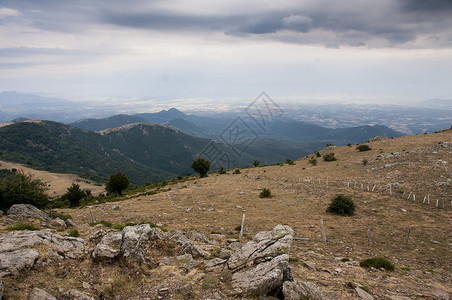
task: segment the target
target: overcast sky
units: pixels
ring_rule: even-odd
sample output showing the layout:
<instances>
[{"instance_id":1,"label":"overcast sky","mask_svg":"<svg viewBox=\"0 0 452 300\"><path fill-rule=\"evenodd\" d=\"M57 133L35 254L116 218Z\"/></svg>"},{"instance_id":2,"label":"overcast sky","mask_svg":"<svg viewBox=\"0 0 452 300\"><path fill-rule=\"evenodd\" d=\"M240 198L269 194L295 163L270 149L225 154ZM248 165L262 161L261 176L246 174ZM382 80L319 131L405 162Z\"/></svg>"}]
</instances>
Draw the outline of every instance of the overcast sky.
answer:
<instances>
[{"instance_id":1,"label":"overcast sky","mask_svg":"<svg viewBox=\"0 0 452 300\"><path fill-rule=\"evenodd\" d=\"M274 98L301 99L320 97L388 100L435 99L452 99L452 0L281 0L277 1L257 0L135 0L129 1L107 0L0 0L0 90L84 96L142 97L152 99L191 98L244 98L257 96L262 90Z\"/></svg>"}]
</instances>

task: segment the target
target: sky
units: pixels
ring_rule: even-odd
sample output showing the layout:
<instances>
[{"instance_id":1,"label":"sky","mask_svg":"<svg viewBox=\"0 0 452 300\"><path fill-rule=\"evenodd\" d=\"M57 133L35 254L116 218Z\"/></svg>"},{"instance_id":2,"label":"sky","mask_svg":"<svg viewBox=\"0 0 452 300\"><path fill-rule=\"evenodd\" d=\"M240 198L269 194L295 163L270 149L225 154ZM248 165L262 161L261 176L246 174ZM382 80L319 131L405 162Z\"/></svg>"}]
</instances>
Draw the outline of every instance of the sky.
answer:
<instances>
[{"instance_id":1,"label":"sky","mask_svg":"<svg viewBox=\"0 0 452 300\"><path fill-rule=\"evenodd\" d=\"M130 1L106 0L0 0L0 91L13 91L74 97L107 97L151 99L223 99L252 98L264 91L271 97L296 101L311 99L356 99L364 101L407 101L427 99L452 99L452 0L281 0L277 1L259 0L134 0Z\"/></svg>"}]
</instances>

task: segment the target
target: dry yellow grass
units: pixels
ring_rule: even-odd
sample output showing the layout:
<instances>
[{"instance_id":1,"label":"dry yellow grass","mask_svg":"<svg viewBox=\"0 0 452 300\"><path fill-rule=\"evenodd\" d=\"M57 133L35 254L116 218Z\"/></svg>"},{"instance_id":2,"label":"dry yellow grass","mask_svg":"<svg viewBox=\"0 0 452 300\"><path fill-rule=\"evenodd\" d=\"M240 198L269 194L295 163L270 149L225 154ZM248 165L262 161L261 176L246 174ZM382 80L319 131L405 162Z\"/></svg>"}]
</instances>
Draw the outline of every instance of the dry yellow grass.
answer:
<instances>
[{"instance_id":1,"label":"dry yellow grass","mask_svg":"<svg viewBox=\"0 0 452 300\"><path fill-rule=\"evenodd\" d=\"M294 229L296 237L310 238L310 241L294 241L290 256L294 259L291 263L297 280L312 281L319 285L326 299L348 299L355 296L353 290L347 287L348 282L360 282L378 299L386 299L396 295L427 299L446 299L452 292L450 281L452 273L452 208L449 197L444 210L435 206L444 186L440 184L452 176L445 171L443 163L451 170L452 160L452 130L439 133L380 140L367 143L373 150L362 152L356 151L356 145L323 149L320 154L334 152L338 160L333 162L326 162L320 157L316 166L309 164L310 156L295 161L295 165L271 166L243 169L240 174L210 174L207 178L191 180L168 186L172 190L149 196L132 196L124 201L97 205L92 208L95 219L117 223L150 221L161 224L169 230L198 231L206 234L221 233L229 237L238 237L238 232L234 230L241 223L243 210L246 214L245 241L260 231L272 229L276 224L287 224ZM357 207L356 214L350 218L325 213L331 198L340 193L351 195ZM359 262L364 259L381 255L395 263L395 272L369 271L359 267ZM91 223L89 208L61 210L70 215L79 224ZM160 286L171 280L167 275L152 279L152 286ZM271 189L273 198L258 198L262 188ZM320 218L324 220L327 242L323 242L320 224ZM409 243L405 244L408 228L411 228ZM428 194L431 204L421 202ZM416 195L416 200L407 199L409 193ZM368 232L371 227L370 244L368 246ZM157 269L149 272L156 274L163 270ZM108 292L108 285L99 288ZM363 159L369 160L366 165L362 164ZM388 184L392 184L390 196Z\"/></svg>"}]
</instances>

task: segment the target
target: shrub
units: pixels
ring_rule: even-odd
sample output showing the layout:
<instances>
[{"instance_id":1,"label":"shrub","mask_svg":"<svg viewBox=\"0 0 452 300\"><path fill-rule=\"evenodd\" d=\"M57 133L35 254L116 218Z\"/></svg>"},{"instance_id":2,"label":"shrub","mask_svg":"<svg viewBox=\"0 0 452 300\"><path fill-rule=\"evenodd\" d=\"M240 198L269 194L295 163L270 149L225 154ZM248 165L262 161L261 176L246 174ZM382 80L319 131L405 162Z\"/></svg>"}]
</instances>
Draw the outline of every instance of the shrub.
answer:
<instances>
[{"instance_id":1,"label":"shrub","mask_svg":"<svg viewBox=\"0 0 452 300\"><path fill-rule=\"evenodd\" d=\"M25 223L16 223L15 225L5 228L9 231L20 230L30 230L32 231L39 230L39 228L31 224Z\"/></svg>"},{"instance_id":2,"label":"shrub","mask_svg":"<svg viewBox=\"0 0 452 300\"><path fill-rule=\"evenodd\" d=\"M366 166L368 162L368 161L365 157L362 161L363 165Z\"/></svg>"},{"instance_id":3,"label":"shrub","mask_svg":"<svg viewBox=\"0 0 452 300\"><path fill-rule=\"evenodd\" d=\"M269 189L265 188L261 191L261 192L259 196L261 198L270 198L272 197L271 192Z\"/></svg>"},{"instance_id":4,"label":"shrub","mask_svg":"<svg viewBox=\"0 0 452 300\"><path fill-rule=\"evenodd\" d=\"M327 212L342 215L353 215L355 211L355 205L351 197L352 196L346 196L342 194L340 194L335 196L327 209Z\"/></svg>"},{"instance_id":5,"label":"shrub","mask_svg":"<svg viewBox=\"0 0 452 300\"><path fill-rule=\"evenodd\" d=\"M218 171L219 174L226 174L227 173L225 169L222 167L220 167Z\"/></svg>"},{"instance_id":6,"label":"shrub","mask_svg":"<svg viewBox=\"0 0 452 300\"><path fill-rule=\"evenodd\" d=\"M360 262L360 266L362 267L369 268L373 267L378 269L383 268L390 271L393 271L395 268L394 264L388 260L384 258L378 257L374 258L370 258Z\"/></svg>"},{"instance_id":7,"label":"shrub","mask_svg":"<svg viewBox=\"0 0 452 300\"><path fill-rule=\"evenodd\" d=\"M327 153L329 154L325 154L323 157L324 161L331 162L331 161L335 161L337 160L335 156L334 157L334 153Z\"/></svg>"},{"instance_id":8,"label":"shrub","mask_svg":"<svg viewBox=\"0 0 452 300\"><path fill-rule=\"evenodd\" d=\"M367 145L365 144L363 144L356 147L356 149L357 149L361 152L368 151L372 149L373 148L371 148Z\"/></svg>"},{"instance_id":9,"label":"shrub","mask_svg":"<svg viewBox=\"0 0 452 300\"><path fill-rule=\"evenodd\" d=\"M190 167L196 172L198 172L201 178L206 177L207 177L207 172L209 171L210 167L210 162L207 160L199 157L193 161Z\"/></svg>"},{"instance_id":10,"label":"shrub","mask_svg":"<svg viewBox=\"0 0 452 300\"><path fill-rule=\"evenodd\" d=\"M258 160L254 160L253 162L253 166L255 167L259 166L260 162Z\"/></svg>"},{"instance_id":11,"label":"shrub","mask_svg":"<svg viewBox=\"0 0 452 300\"><path fill-rule=\"evenodd\" d=\"M317 164L317 159L315 158L311 158L309 161L309 163L313 165L314 166L318 165Z\"/></svg>"},{"instance_id":12,"label":"shrub","mask_svg":"<svg viewBox=\"0 0 452 300\"><path fill-rule=\"evenodd\" d=\"M241 173L240 169L235 169L233 173L234 174L241 174Z\"/></svg>"},{"instance_id":13,"label":"shrub","mask_svg":"<svg viewBox=\"0 0 452 300\"><path fill-rule=\"evenodd\" d=\"M46 187L44 183L39 180L32 179L32 177L21 172L16 172L4 178L0 182L0 210L7 211L13 204L30 204L40 208L44 207L49 203L48 196L44 194Z\"/></svg>"},{"instance_id":14,"label":"shrub","mask_svg":"<svg viewBox=\"0 0 452 300\"><path fill-rule=\"evenodd\" d=\"M130 183L129 180L125 174L120 172L116 172L118 173L111 175L109 179L106 184L106 188L107 192L111 194L122 195L122 192L129 187Z\"/></svg>"},{"instance_id":15,"label":"shrub","mask_svg":"<svg viewBox=\"0 0 452 300\"><path fill-rule=\"evenodd\" d=\"M79 230L73 229L72 229L68 231L68 235L71 237L79 237L80 235L78 231Z\"/></svg>"},{"instance_id":16,"label":"shrub","mask_svg":"<svg viewBox=\"0 0 452 300\"><path fill-rule=\"evenodd\" d=\"M315 152L316 156L317 157L321 157L321 156L320 152L316 151L318 152Z\"/></svg>"},{"instance_id":17,"label":"shrub","mask_svg":"<svg viewBox=\"0 0 452 300\"><path fill-rule=\"evenodd\" d=\"M294 161L288 158L285 160L286 163L290 165L294 165Z\"/></svg>"}]
</instances>

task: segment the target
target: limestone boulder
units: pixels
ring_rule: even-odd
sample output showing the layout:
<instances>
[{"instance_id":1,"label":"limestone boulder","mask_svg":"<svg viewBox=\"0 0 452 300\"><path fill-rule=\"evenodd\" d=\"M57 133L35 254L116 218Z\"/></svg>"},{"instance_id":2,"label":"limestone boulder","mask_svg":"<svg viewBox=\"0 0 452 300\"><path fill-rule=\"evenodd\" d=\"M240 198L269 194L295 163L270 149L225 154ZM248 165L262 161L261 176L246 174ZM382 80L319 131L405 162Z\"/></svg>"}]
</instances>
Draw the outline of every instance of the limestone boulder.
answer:
<instances>
[{"instance_id":1,"label":"limestone boulder","mask_svg":"<svg viewBox=\"0 0 452 300\"><path fill-rule=\"evenodd\" d=\"M286 253L282 255L278 256L267 262L263 262L245 270L239 271L232 275L232 286L236 294L245 297L254 297L271 295L279 292L282 287L284 281L288 280L292 280L291 268L289 266L289 257Z\"/></svg>"},{"instance_id":2,"label":"limestone boulder","mask_svg":"<svg viewBox=\"0 0 452 300\"><path fill-rule=\"evenodd\" d=\"M35 218L35 217L40 219L43 221L51 221L51 218L45 213L40 210L34 206L30 204L16 204L11 206L7 212L7 213L10 217L21 218Z\"/></svg>"},{"instance_id":3,"label":"limestone boulder","mask_svg":"<svg viewBox=\"0 0 452 300\"><path fill-rule=\"evenodd\" d=\"M315 300L324 300L323 296L318 286L313 283L309 282L285 281L283 284L283 290L284 299L287 300L310 299Z\"/></svg>"}]
</instances>

